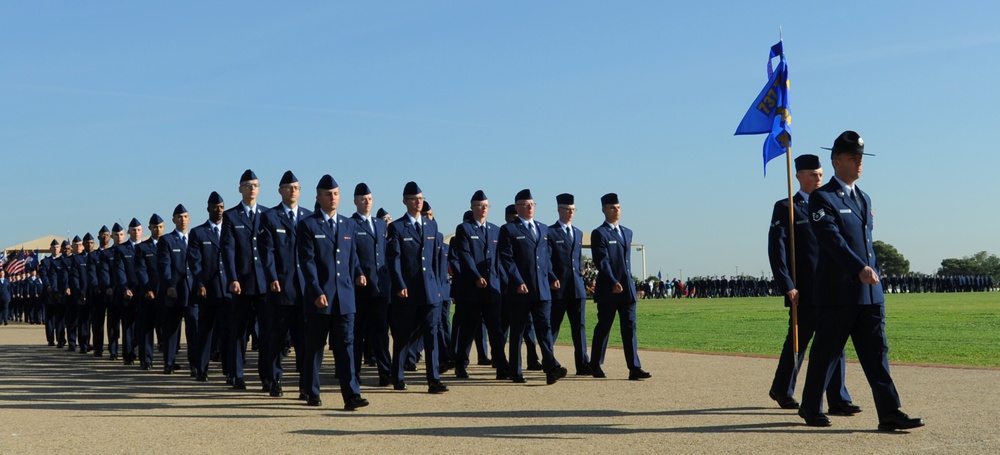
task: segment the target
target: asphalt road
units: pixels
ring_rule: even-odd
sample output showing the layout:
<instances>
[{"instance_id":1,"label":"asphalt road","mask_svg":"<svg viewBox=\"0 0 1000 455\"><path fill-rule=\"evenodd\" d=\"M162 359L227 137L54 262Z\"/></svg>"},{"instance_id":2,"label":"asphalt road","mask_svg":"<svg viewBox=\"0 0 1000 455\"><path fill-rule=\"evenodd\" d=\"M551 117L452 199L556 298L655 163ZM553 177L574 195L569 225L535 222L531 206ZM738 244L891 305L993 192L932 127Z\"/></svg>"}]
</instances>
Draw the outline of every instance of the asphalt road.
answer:
<instances>
[{"instance_id":1,"label":"asphalt road","mask_svg":"<svg viewBox=\"0 0 1000 455\"><path fill-rule=\"evenodd\" d=\"M832 428L807 428L793 411L781 410L766 396L777 359L641 350L641 360L653 379L629 382L621 350L611 349L605 367L608 379L570 376L548 387L541 372L527 372L528 384L495 381L489 367L471 366L471 379L459 380L449 373L443 377L452 390L444 395L428 395L421 372L408 373L408 392L376 387L375 372L365 369L363 394L372 404L355 412L343 411L329 356L321 379L326 385L323 408L306 408L294 393L272 399L250 380L246 392L228 389L215 363L208 383L197 383L186 374L164 375L156 367L149 371L46 346L41 327L17 324L0 328L0 454L233 453L405 453L629 453L922 453L943 454L1000 453L997 411L1000 407L1000 370L893 365L893 373L906 412L923 417L928 425L908 432L879 433L870 391L858 363L848 363L848 388L864 412L852 417L832 417ZM557 357L572 365L569 346L557 346ZM285 384L295 384L294 372Z\"/></svg>"}]
</instances>

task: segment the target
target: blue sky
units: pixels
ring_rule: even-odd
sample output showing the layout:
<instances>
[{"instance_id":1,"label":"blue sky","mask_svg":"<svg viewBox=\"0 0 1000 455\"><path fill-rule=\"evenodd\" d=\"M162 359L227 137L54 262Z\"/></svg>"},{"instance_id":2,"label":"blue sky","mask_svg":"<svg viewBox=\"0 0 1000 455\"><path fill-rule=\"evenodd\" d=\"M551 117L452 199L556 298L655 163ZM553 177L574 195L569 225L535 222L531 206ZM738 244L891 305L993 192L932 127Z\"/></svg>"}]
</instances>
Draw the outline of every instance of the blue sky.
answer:
<instances>
[{"instance_id":1,"label":"blue sky","mask_svg":"<svg viewBox=\"0 0 1000 455\"><path fill-rule=\"evenodd\" d=\"M622 200L623 222L647 248L647 273L669 276L768 272L766 235L772 204L786 193L783 159L772 161L763 177L760 136L732 136L739 120L766 81L766 56L782 27L790 74L795 154L818 153L832 176L825 147L845 128L860 132L871 154L859 185L873 196L877 238L898 247L915 271L934 272L942 259L998 249L997 183L986 171L1000 167L995 137L1000 75L1000 12L992 2L813 2L787 5L776 15L776 2L487 2L465 1L393 2L207 2L180 3L0 2L0 137L4 214L0 246L51 234L82 234L119 221L168 214L182 202L201 223L208 194L217 189L231 206L239 201L237 185L243 169L253 168L261 180L263 205L278 204L277 181L290 168L309 190L323 173L333 174L349 197L355 183L365 180L374 191L375 205L402 214L401 189L408 179L420 183L445 232L452 232L475 189L485 189L495 209L491 221L522 187L533 189L541 221L555 221L555 194L568 191L577 195L577 226L589 231L601 221L599 196L616 191ZM638 254L633 273L642 273Z\"/></svg>"}]
</instances>

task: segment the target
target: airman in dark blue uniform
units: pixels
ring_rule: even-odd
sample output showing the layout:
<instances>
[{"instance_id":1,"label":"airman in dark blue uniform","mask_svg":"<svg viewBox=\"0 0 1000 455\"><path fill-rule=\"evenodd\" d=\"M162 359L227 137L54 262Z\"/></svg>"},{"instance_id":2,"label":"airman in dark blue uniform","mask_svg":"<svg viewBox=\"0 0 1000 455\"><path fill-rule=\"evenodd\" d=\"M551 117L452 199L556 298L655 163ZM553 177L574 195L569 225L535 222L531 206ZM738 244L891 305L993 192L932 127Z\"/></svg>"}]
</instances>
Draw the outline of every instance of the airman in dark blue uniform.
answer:
<instances>
[{"instance_id":1,"label":"airman in dark blue uniform","mask_svg":"<svg viewBox=\"0 0 1000 455\"><path fill-rule=\"evenodd\" d=\"M161 323L162 299L157 259L157 245L164 231L164 221L159 215L154 213L148 222L150 233L150 237L136 246L136 273L139 280L139 297L133 301L136 306L136 326L135 333L139 346L140 370L151 370L157 345L163 349L164 341L162 333L157 333ZM173 367L173 363L164 367Z\"/></svg>"},{"instance_id":2,"label":"airman in dark blue uniform","mask_svg":"<svg viewBox=\"0 0 1000 455\"><path fill-rule=\"evenodd\" d=\"M280 204L263 213L258 238L258 246L264 265L264 273L268 284L267 301L270 331L269 342L260 348L259 355L268 357L268 367L270 388L269 395L273 397L283 396L282 382L283 374L282 360L289 338L294 348L296 371L302 372L305 353L303 345L303 295L305 283L298 260L296 246L298 221L306 218L313 213L299 205L301 190L298 178L290 171L286 171L280 179L278 192L283 200ZM299 390L304 386L304 376L300 375Z\"/></svg>"},{"instance_id":3,"label":"airman in dark blue uniform","mask_svg":"<svg viewBox=\"0 0 1000 455\"><path fill-rule=\"evenodd\" d=\"M632 237L632 230L619 225L621 210L617 194L609 193L601 197L602 211L605 217L605 222L590 233L594 264L598 271L595 285L594 298L598 308L598 322L595 328L592 342L591 367L593 376L599 378L607 377L601 367L605 356L610 330L617 313L620 318L620 328L626 363L630 371L629 380L639 380L649 378L651 374L642 369L637 351L636 312L636 291L631 274L630 254Z\"/></svg>"},{"instance_id":4,"label":"airman in dark blue uniform","mask_svg":"<svg viewBox=\"0 0 1000 455\"><path fill-rule=\"evenodd\" d=\"M793 397L798 369L805 356L805 350L815 330L817 308L814 303L814 283L819 254L818 245L809 223L808 200L810 194L822 184L823 173L818 156L806 154L795 159L796 177L800 184L800 191L793 196L794 228L789 225L789 207L787 198L778 200L774 206L768 237L768 249L770 266L778 289L784 296L785 306L789 308L789 327L769 394L783 409L798 409L798 403ZM850 415L861 411L860 407L854 405L844 383L845 357L842 353L835 372L826 391L831 413ZM794 355L794 340L791 305L797 305L799 348L798 360ZM792 279L792 257L791 232L793 228L795 237L795 260L796 280Z\"/></svg>"},{"instance_id":5,"label":"airman in dark blue uniform","mask_svg":"<svg viewBox=\"0 0 1000 455\"><path fill-rule=\"evenodd\" d=\"M821 412L821 398L833 375L848 337L853 340L858 359L871 387L879 420L878 429L883 432L924 426L923 419L910 417L900 410L900 400L889 371L887 339L885 333L885 301L874 252L872 235L874 214L870 197L855 184L861 176L865 142L855 131L845 131L835 141L831 151L831 158L835 173L834 178L811 194L809 200L812 228L818 242L820 254L815 286L818 320L799 413L809 426L829 426L831 421Z\"/></svg>"},{"instance_id":6,"label":"airman in dark blue uniform","mask_svg":"<svg viewBox=\"0 0 1000 455\"><path fill-rule=\"evenodd\" d=\"M305 317L305 340L306 360L304 366L306 400L308 406L320 406L320 372L325 344L328 337L332 340L335 359L335 368L346 410L353 410L370 404L360 394L360 388L355 373L353 338L356 308L355 303L355 285L364 287L368 284L359 264L354 239L356 222L337 213L340 197L338 183L329 175L324 175L317 184L317 201L321 210L299 221L297 228L298 244L298 255L305 282L303 309Z\"/></svg>"},{"instance_id":7,"label":"airman in dark blue uniform","mask_svg":"<svg viewBox=\"0 0 1000 455\"><path fill-rule=\"evenodd\" d=\"M515 195L515 209L519 217L500 228L497 247L500 266L506 276L510 323L509 356L509 375L516 384L525 382L521 366L520 346L530 315L540 350L547 383L552 384L566 375L567 370L558 363L554 356L550 322L551 312L551 288L557 288L561 285L552 270L548 239L548 227L533 220L535 204L529 189L524 189Z\"/></svg>"},{"instance_id":8,"label":"airman in dark blue uniform","mask_svg":"<svg viewBox=\"0 0 1000 455\"><path fill-rule=\"evenodd\" d=\"M197 342L198 308L189 301L192 287L192 277L187 259L189 215L183 204L178 204L173 211L172 221L176 229L168 234L161 236L157 246L158 271L160 275L160 290L162 306L161 330L164 359L163 374L172 374L180 344L180 333L181 321L184 321L188 365L192 378L197 376L196 358L195 354L198 350Z\"/></svg>"},{"instance_id":9,"label":"airman in dark blue uniform","mask_svg":"<svg viewBox=\"0 0 1000 455\"><path fill-rule=\"evenodd\" d=\"M393 350L391 372L394 390L407 390L404 378L404 365L409 346L419 338L423 338L427 382L429 393L442 393L449 390L440 380L436 334L441 296L436 275L437 225L434 221L425 219L421 215L423 200L422 192L416 182L408 182L403 189L403 202L408 212L389 225L387 237L387 260L393 295L390 304L390 323L393 339Z\"/></svg>"},{"instance_id":10,"label":"airman in dark blue uniform","mask_svg":"<svg viewBox=\"0 0 1000 455\"><path fill-rule=\"evenodd\" d=\"M467 368L474 339L482 334L484 322L497 371L497 379L509 379L509 368L504 349L506 339L501 322L501 293L500 266L497 254L497 245L500 228L487 220L490 204L483 190L477 190L470 199L471 219L456 226L452 254L457 260L458 272L453 279L455 299L455 323L458 328L455 343L455 369L457 378L469 378Z\"/></svg>"},{"instance_id":11,"label":"airman in dark blue uniform","mask_svg":"<svg viewBox=\"0 0 1000 455\"><path fill-rule=\"evenodd\" d=\"M213 345L217 333L227 331L228 321L222 319L223 311L229 298L227 287L228 283L222 261L221 231L225 209L224 200L218 193L213 191L208 199L207 208L209 219L204 223L192 229L188 243L187 258L192 279L192 303L198 307L199 321L196 342L195 365L196 381L206 382ZM226 357L224 365L231 364ZM229 336L221 336L222 340L227 340Z\"/></svg>"},{"instance_id":12,"label":"airman in dark blue uniform","mask_svg":"<svg viewBox=\"0 0 1000 455\"><path fill-rule=\"evenodd\" d=\"M592 375L587 349L585 313L586 291L584 286L582 272L582 256L583 232L571 224L576 211L574 195L566 193L556 196L559 221L549 227L549 244L552 255L552 270L560 283L560 288L552 290L553 303L551 321L553 341L557 340L563 318L568 315L574 349L574 357L576 368L576 375Z\"/></svg>"},{"instance_id":13,"label":"airman in dark blue uniform","mask_svg":"<svg viewBox=\"0 0 1000 455\"><path fill-rule=\"evenodd\" d=\"M356 309L354 347L355 373L360 384L360 369L364 352L370 352L378 371L379 387L389 386L391 382L391 357L389 352L388 331L388 308L391 289L386 258L386 238L388 226L385 220L372 214L373 198L370 188L364 183L358 183L354 190L354 204L357 210L350 219L354 222L354 238L360 266L367 281L367 286L355 288Z\"/></svg>"},{"instance_id":14,"label":"airman in dark blue uniform","mask_svg":"<svg viewBox=\"0 0 1000 455\"><path fill-rule=\"evenodd\" d=\"M228 290L232 295L229 338L226 342L229 353L227 357L231 363L228 369L234 389L246 389L244 374L244 358L246 350L248 327L256 314L261 346L267 346L268 326L266 299L267 285L263 262L259 253L257 240L264 208L258 206L259 182L254 172L248 168L241 176L239 190L242 196L241 203L226 211L224 216L222 237L223 259L226 275L229 280ZM270 376L266 356L258 356L258 374L264 391L270 391Z\"/></svg>"}]
</instances>

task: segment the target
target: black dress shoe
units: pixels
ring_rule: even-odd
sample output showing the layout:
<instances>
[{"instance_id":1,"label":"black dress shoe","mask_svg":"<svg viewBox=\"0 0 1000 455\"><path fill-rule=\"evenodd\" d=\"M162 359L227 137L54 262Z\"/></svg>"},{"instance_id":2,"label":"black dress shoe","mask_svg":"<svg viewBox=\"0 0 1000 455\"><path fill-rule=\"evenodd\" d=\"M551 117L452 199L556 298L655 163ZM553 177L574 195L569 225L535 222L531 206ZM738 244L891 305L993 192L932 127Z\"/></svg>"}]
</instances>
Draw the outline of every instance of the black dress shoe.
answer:
<instances>
[{"instance_id":1,"label":"black dress shoe","mask_svg":"<svg viewBox=\"0 0 1000 455\"><path fill-rule=\"evenodd\" d=\"M247 387L244 379L242 378L234 378L233 380L233 384L232 388L236 390L246 390Z\"/></svg>"},{"instance_id":2,"label":"black dress shoe","mask_svg":"<svg viewBox=\"0 0 1000 455\"><path fill-rule=\"evenodd\" d=\"M509 374L500 370L498 370L496 374L496 379L499 380L507 380L511 378Z\"/></svg>"},{"instance_id":3,"label":"black dress shoe","mask_svg":"<svg viewBox=\"0 0 1000 455\"><path fill-rule=\"evenodd\" d=\"M638 380L651 378L651 374L648 372L639 368L630 370L629 380Z\"/></svg>"},{"instance_id":4,"label":"black dress shoe","mask_svg":"<svg viewBox=\"0 0 1000 455\"><path fill-rule=\"evenodd\" d=\"M72 345L68 346L67 347L67 351L71 352L75 352L76 351L76 347Z\"/></svg>"},{"instance_id":5,"label":"black dress shoe","mask_svg":"<svg viewBox=\"0 0 1000 455\"><path fill-rule=\"evenodd\" d=\"M511 378L514 383L519 383L517 384L525 383L527 382L524 376L518 375L516 375Z\"/></svg>"},{"instance_id":6,"label":"black dress shoe","mask_svg":"<svg viewBox=\"0 0 1000 455\"><path fill-rule=\"evenodd\" d=\"M492 360L488 358L482 358L477 361L477 365L484 366L491 366L492 364Z\"/></svg>"},{"instance_id":7,"label":"black dress shoe","mask_svg":"<svg viewBox=\"0 0 1000 455\"><path fill-rule=\"evenodd\" d=\"M123 364L127 366L133 365L134 364L134 360L129 358L127 358L123 360Z\"/></svg>"},{"instance_id":8,"label":"black dress shoe","mask_svg":"<svg viewBox=\"0 0 1000 455\"><path fill-rule=\"evenodd\" d=\"M451 370L452 369L456 367L455 362L454 362L450 360L445 360L447 361L440 362L439 365L439 373L444 373Z\"/></svg>"},{"instance_id":9,"label":"black dress shoe","mask_svg":"<svg viewBox=\"0 0 1000 455\"><path fill-rule=\"evenodd\" d=\"M390 385L391 384L391 380L388 374L380 373L379 374L379 386L381 387L385 387Z\"/></svg>"},{"instance_id":10,"label":"black dress shoe","mask_svg":"<svg viewBox=\"0 0 1000 455\"><path fill-rule=\"evenodd\" d=\"M118 360L118 356L113 354L112 354L110 355L109 356L109 360L114 361Z\"/></svg>"},{"instance_id":11,"label":"black dress shoe","mask_svg":"<svg viewBox=\"0 0 1000 455\"><path fill-rule=\"evenodd\" d=\"M543 370L543 365L536 360L528 363L527 370L532 371L539 371Z\"/></svg>"},{"instance_id":12,"label":"black dress shoe","mask_svg":"<svg viewBox=\"0 0 1000 455\"><path fill-rule=\"evenodd\" d=\"M773 400L777 402L780 408L785 409L799 409L799 403L792 397L782 396L773 391L769 391L769 397Z\"/></svg>"},{"instance_id":13,"label":"black dress shoe","mask_svg":"<svg viewBox=\"0 0 1000 455\"><path fill-rule=\"evenodd\" d=\"M575 375L578 376L589 376L593 374L593 372L589 365L583 365L582 367L578 368L577 369Z\"/></svg>"},{"instance_id":14,"label":"black dress shoe","mask_svg":"<svg viewBox=\"0 0 1000 455\"><path fill-rule=\"evenodd\" d=\"M897 410L879 417L878 431L890 431L910 429L924 426L925 425L922 419L918 417L912 418L908 416L908 415L897 409Z\"/></svg>"},{"instance_id":15,"label":"black dress shoe","mask_svg":"<svg viewBox=\"0 0 1000 455\"><path fill-rule=\"evenodd\" d=\"M546 374L546 382L549 386L555 383L560 379L564 378L568 372L566 368L561 366L552 371L551 371Z\"/></svg>"},{"instance_id":16,"label":"black dress shoe","mask_svg":"<svg viewBox=\"0 0 1000 455\"><path fill-rule=\"evenodd\" d=\"M798 415L804 419L807 426L822 427L827 427L831 425L830 419L826 415L822 414L812 414L806 413L803 409L799 408Z\"/></svg>"},{"instance_id":17,"label":"black dress shoe","mask_svg":"<svg viewBox=\"0 0 1000 455\"><path fill-rule=\"evenodd\" d=\"M322 402L319 396L308 396L306 401L306 405L309 406L314 407L318 407L322 405Z\"/></svg>"},{"instance_id":18,"label":"black dress shoe","mask_svg":"<svg viewBox=\"0 0 1000 455\"><path fill-rule=\"evenodd\" d=\"M456 378L463 379L468 379L469 375L467 371L463 368L456 368L455 373Z\"/></svg>"},{"instance_id":19,"label":"black dress shoe","mask_svg":"<svg viewBox=\"0 0 1000 455\"><path fill-rule=\"evenodd\" d=\"M399 391L407 390L408 389L407 385L404 380L393 384L393 389Z\"/></svg>"},{"instance_id":20,"label":"black dress shoe","mask_svg":"<svg viewBox=\"0 0 1000 455\"><path fill-rule=\"evenodd\" d=\"M229 376L227 376L226 380L226 384L229 385L233 385L234 383L234 378Z\"/></svg>"},{"instance_id":21,"label":"black dress shoe","mask_svg":"<svg viewBox=\"0 0 1000 455\"><path fill-rule=\"evenodd\" d=\"M171 366L174 371L177 371L181 369L181 367L179 364L175 363Z\"/></svg>"},{"instance_id":22,"label":"black dress shoe","mask_svg":"<svg viewBox=\"0 0 1000 455\"><path fill-rule=\"evenodd\" d=\"M404 365L404 370L410 372L412 372L417 371L417 367L416 364L408 364Z\"/></svg>"},{"instance_id":23,"label":"black dress shoe","mask_svg":"<svg viewBox=\"0 0 1000 455\"><path fill-rule=\"evenodd\" d=\"M274 397L281 397L283 396L283 392L282 387L280 384L275 384L270 387L269 394L269 396Z\"/></svg>"},{"instance_id":24,"label":"black dress shoe","mask_svg":"<svg viewBox=\"0 0 1000 455\"><path fill-rule=\"evenodd\" d=\"M344 409L350 411L356 410L357 408L364 407L369 405L369 401L359 395L355 395L345 400L345 404Z\"/></svg>"},{"instance_id":25,"label":"black dress shoe","mask_svg":"<svg viewBox=\"0 0 1000 455\"><path fill-rule=\"evenodd\" d=\"M98 351L95 351L93 355L95 358L99 358L103 357L103 353Z\"/></svg>"},{"instance_id":26,"label":"black dress shoe","mask_svg":"<svg viewBox=\"0 0 1000 455\"><path fill-rule=\"evenodd\" d=\"M59 343L55 346L60 349L64 347L66 345L63 343ZM51 344L50 345L51 347Z\"/></svg>"},{"instance_id":27,"label":"black dress shoe","mask_svg":"<svg viewBox=\"0 0 1000 455\"><path fill-rule=\"evenodd\" d=\"M151 368L151 364L150 364L143 362L140 365L140 370L150 370Z\"/></svg>"},{"instance_id":28,"label":"black dress shoe","mask_svg":"<svg viewBox=\"0 0 1000 455\"><path fill-rule=\"evenodd\" d=\"M858 406L849 401L841 401L829 404L827 413L831 415L846 416L850 416L861 412L863 410Z\"/></svg>"},{"instance_id":29,"label":"black dress shoe","mask_svg":"<svg viewBox=\"0 0 1000 455\"><path fill-rule=\"evenodd\" d=\"M207 375L197 375L196 377L196 381L199 382L207 382L208 380Z\"/></svg>"},{"instance_id":30,"label":"black dress shoe","mask_svg":"<svg viewBox=\"0 0 1000 455\"><path fill-rule=\"evenodd\" d=\"M299 401L306 401L308 400L308 396L306 393L300 392L298 398Z\"/></svg>"},{"instance_id":31,"label":"black dress shoe","mask_svg":"<svg viewBox=\"0 0 1000 455\"><path fill-rule=\"evenodd\" d=\"M592 372L592 376L595 378L605 378L607 377L605 373L601 367L597 364L592 364L590 365Z\"/></svg>"},{"instance_id":32,"label":"black dress shoe","mask_svg":"<svg viewBox=\"0 0 1000 455\"><path fill-rule=\"evenodd\" d=\"M261 392L265 393L269 393L272 389L272 386L268 383L263 383L261 388Z\"/></svg>"},{"instance_id":33,"label":"black dress shoe","mask_svg":"<svg viewBox=\"0 0 1000 455\"><path fill-rule=\"evenodd\" d=\"M163 374L173 374L174 372L174 371L171 367L167 366L169 367L164 367L163 372Z\"/></svg>"},{"instance_id":34,"label":"black dress shoe","mask_svg":"<svg viewBox=\"0 0 1000 455\"><path fill-rule=\"evenodd\" d=\"M434 394L446 393L449 389L447 386L440 382L431 382L428 388L428 392Z\"/></svg>"}]
</instances>

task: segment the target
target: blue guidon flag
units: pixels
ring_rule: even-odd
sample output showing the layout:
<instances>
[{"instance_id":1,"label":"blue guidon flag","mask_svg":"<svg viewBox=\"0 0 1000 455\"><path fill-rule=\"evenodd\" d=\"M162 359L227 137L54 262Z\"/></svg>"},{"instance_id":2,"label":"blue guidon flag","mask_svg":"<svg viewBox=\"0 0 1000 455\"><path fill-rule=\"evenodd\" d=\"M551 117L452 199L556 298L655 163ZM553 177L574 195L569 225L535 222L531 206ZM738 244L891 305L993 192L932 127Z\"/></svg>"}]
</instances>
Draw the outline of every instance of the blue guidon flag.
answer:
<instances>
[{"instance_id":1,"label":"blue guidon flag","mask_svg":"<svg viewBox=\"0 0 1000 455\"><path fill-rule=\"evenodd\" d=\"M792 145L791 126L792 120L788 96L789 86L787 65L783 50L782 42L780 41L771 47L768 62L768 82L748 110L736 130L735 135L745 135L768 134L763 146L763 153L764 171L766 176L766 163L772 159L785 153L788 147ZM772 70L772 60L776 57L780 57L777 69Z\"/></svg>"}]
</instances>

